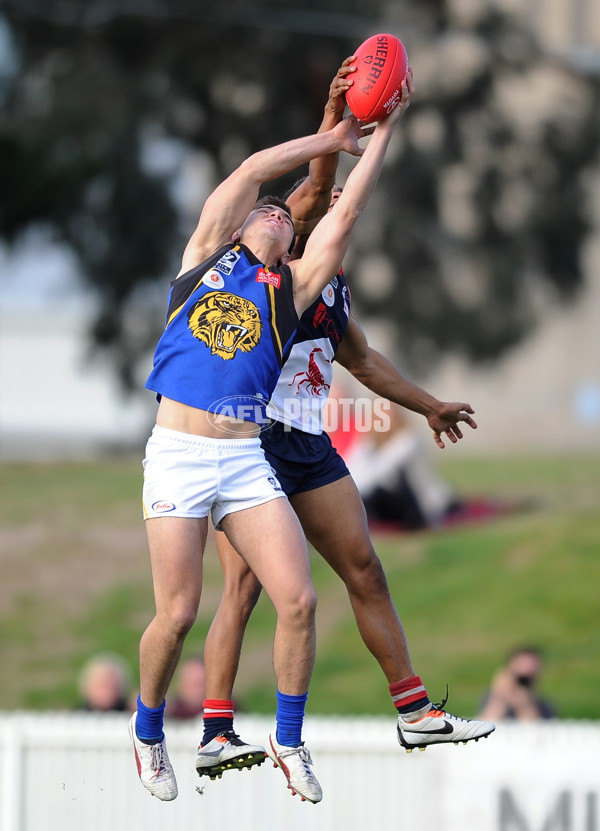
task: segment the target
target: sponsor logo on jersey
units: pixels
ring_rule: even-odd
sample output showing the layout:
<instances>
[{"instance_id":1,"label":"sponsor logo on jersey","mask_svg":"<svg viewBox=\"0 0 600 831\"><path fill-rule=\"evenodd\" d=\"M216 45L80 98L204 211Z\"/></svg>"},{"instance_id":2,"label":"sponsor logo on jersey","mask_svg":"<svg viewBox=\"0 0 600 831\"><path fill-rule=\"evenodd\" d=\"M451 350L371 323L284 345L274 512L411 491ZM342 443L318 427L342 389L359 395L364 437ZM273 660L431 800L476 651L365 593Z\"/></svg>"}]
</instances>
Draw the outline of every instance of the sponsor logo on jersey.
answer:
<instances>
[{"instance_id":1,"label":"sponsor logo on jersey","mask_svg":"<svg viewBox=\"0 0 600 831\"><path fill-rule=\"evenodd\" d=\"M224 276L229 276L242 255L238 252L232 249L224 254L215 265L214 268L221 272Z\"/></svg>"},{"instance_id":2,"label":"sponsor logo on jersey","mask_svg":"<svg viewBox=\"0 0 600 831\"><path fill-rule=\"evenodd\" d=\"M258 271L256 278L256 282L268 284L278 289L280 288L281 282L281 276L278 274L265 269L261 267Z\"/></svg>"},{"instance_id":3,"label":"sponsor logo on jersey","mask_svg":"<svg viewBox=\"0 0 600 831\"><path fill-rule=\"evenodd\" d=\"M332 307L335 301L335 287L331 281L325 288L322 292L322 297L327 306Z\"/></svg>"},{"instance_id":4,"label":"sponsor logo on jersey","mask_svg":"<svg viewBox=\"0 0 600 831\"><path fill-rule=\"evenodd\" d=\"M224 282L223 275L214 269L212 269L203 276L202 281L204 284L210 286L214 288L224 288Z\"/></svg>"},{"instance_id":5,"label":"sponsor logo on jersey","mask_svg":"<svg viewBox=\"0 0 600 831\"><path fill-rule=\"evenodd\" d=\"M343 310L347 318L348 316L349 319L350 312L349 303L349 299L346 291L344 291L342 297L343 295Z\"/></svg>"},{"instance_id":6,"label":"sponsor logo on jersey","mask_svg":"<svg viewBox=\"0 0 600 831\"><path fill-rule=\"evenodd\" d=\"M346 284L342 286L342 290L343 304L344 312L348 318L350 314L351 295L349 286Z\"/></svg>"},{"instance_id":7,"label":"sponsor logo on jersey","mask_svg":"<svg viewBox=\"0 0 600 831\"><path fill-rule=\"evenodd\" d=\"M168 501L160 500L153 503L151 507L155 513L166 513L175 510L176 506L172 503Z\"/></svg>"}]
</instances>

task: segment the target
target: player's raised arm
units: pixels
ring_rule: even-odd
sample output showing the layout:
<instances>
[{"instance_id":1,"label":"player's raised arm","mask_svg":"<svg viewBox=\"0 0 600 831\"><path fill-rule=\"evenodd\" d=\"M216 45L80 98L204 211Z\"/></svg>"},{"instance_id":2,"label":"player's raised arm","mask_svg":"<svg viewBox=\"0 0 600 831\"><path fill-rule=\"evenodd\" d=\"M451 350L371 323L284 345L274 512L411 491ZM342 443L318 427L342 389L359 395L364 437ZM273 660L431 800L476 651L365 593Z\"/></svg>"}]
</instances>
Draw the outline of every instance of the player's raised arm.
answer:
<instances>
[{"instance_id":1,"label":"player's raised arm","mask_svg":"<svg viewBox=\"0 0 600 831\"><path fill-rule=\"evenodd\" d=\"M294 277L294 295L296 308L299 314L306 309L324 287L340 269L354 225L366 205L378 178L395 124L407 107L413 94L412 73L409 72L402 84L402 103L387 117L378 123L363 154L348 178L342 193L332 210L319 222L308 241L302 258L290 263ZM359 125L353 115L348 118ZM368 135L370 127L362 132ZM338 125L333 132L343 125Z\"/></svg>"},{"instance_id":2,"label":"player's raised arm","mask_svg":"<svg viewBox=\"0 0 600 831\"><path fill-rule=\"evenodd\" d=\"M316 157L346 151L353 155L361 155L363 151L357 142L362 133L351 125L338 128L292 140L258 152L249 157L225 180L216 188L206 201L197 226L185 249L180 274L184 273L197 265L213 253L221 246L231 241L232 234L240 228L255 205L261 184L277 178Z\"/></svg>"},{"instance_id":3,"label":"player's raised arm","mask_svg":"<svg viewBox=\"0 0 600 831\"><path fill-rule=\"evenodd\" d=\"M313 159L310 163L308 176L289 195L286 200L292 212L296 233L296 246L293 253L294 257L301 257L308 236L322 217L326 214L330 206L331 192L334 187L339 155L335 153ZM318 133L332 129L343 119L346 102L345 94L352 86L352 74L356 72L356 67L350 64L356 57L352 55L343 61L331 83L322 121Z\"/></svg>"}]
</instances>

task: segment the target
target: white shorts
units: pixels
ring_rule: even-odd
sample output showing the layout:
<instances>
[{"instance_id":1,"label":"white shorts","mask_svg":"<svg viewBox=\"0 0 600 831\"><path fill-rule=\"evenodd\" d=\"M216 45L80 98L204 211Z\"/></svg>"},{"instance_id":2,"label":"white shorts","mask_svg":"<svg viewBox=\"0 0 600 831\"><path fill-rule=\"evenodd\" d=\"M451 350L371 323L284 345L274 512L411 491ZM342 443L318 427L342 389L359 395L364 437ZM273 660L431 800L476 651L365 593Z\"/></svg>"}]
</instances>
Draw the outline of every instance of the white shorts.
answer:
<instances>
[{"instance_id":1,"label":"white shorts","mask_svg":"<svg viewBox=\"0 0 600 831\"><path fill-rule=\"evenodd\" d=\"M266 460L259 438L235 439L214 439L178 432L155 425L146 446L146 453L143 463L144 472L143 503L144 519L165 516L196 518L206 517L211 513L214 526L220 531L220 522L227 514L260 505L273 499L285 496L273 470Z\"/></svg>"}]
</instances>

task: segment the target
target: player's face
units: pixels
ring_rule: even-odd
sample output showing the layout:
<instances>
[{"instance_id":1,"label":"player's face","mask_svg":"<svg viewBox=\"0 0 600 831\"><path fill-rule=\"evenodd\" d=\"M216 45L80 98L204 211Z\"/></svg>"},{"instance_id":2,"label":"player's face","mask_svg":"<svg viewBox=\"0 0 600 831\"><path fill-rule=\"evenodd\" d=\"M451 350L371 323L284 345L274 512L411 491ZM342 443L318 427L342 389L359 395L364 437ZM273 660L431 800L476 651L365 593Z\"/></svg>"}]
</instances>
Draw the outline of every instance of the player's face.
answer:
<instances>
[{"instance_id":1,"label":"player's face","mask_svg":"<svg viewBox=\"0 0 600 831\"><path fill-rule=\"evenodd\" d=\"M294 236L294 229L292 221L288 213L279 207L272 205L266 205L253 210L242 227L242 231L247 237L251 234L256 233L265 234L269 238L275 238L281 241L284 248L284 253L286 253Z\"/></svg>"},{"instance_id":2,"label":"player's face","mask_svg":"<svg viewBox=\"0 0 600 831\"><path fill-rule=\"evenodd\" d=\"M338 187L339 186L335 186L332 190L330 204L328 210L331 210L341 195L342 193L342 188Z\"/></svg>"}]
</instances>

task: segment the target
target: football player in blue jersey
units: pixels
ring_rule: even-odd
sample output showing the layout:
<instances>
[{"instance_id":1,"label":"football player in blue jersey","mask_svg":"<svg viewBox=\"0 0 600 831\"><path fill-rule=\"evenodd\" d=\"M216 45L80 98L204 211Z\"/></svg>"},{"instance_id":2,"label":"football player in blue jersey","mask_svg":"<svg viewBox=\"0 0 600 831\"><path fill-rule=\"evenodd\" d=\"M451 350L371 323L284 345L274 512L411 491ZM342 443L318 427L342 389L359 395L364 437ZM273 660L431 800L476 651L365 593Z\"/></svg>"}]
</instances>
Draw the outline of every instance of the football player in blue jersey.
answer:
<instances>
[{"instance_id":1,"label":"football player in blue jersey","mask_svg":"<svg viewBox=\"0 0 600 831\"><path fill-rule=\"evenodd\" d=\"M146 446L143 501L157 612L142 636L140 647L140 696L129 726L141 782L152 794L167 802L177 796L176 778L167 753L163 729L165 698L187 634L196 618L202 588L202 560L210 514L215 527L223 529L271 598L277 613L273 663L277 681L276 729L270 745L292 791L314 803L323 798L302 733L304 710L314 660L316 596L311 578L307 547L300 524L263 452L259 436L269 402L301 316L339 271L354 226L375 186L396 122L408 104L412 90L411 78L404 82L401 104L376 126L364 127L352 115L321 132L255 153L241 164L208 198L184 254L180 273L171 286L164 332L159 341L147 385L159 398L156 425ZM317 157L344 152L359 157L334 208L314 229L300 258L288 260L294 233L289 207L272 196L257 202L260 186ZM266 758L261 746L245 746L234 767ZM220 742L236 743L235 735L226 731ZM364 151L358 142L365 134L371 137Z\"/></svg>"}]
</instances>

